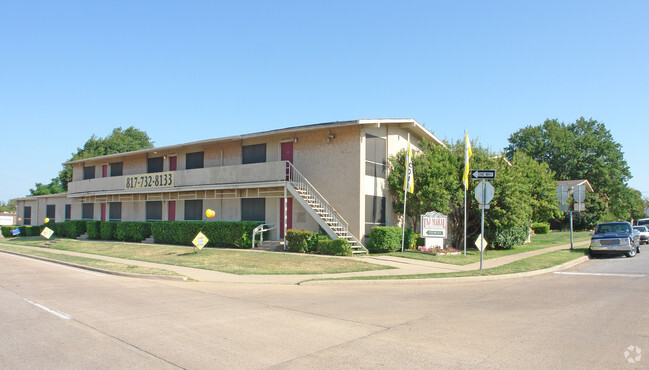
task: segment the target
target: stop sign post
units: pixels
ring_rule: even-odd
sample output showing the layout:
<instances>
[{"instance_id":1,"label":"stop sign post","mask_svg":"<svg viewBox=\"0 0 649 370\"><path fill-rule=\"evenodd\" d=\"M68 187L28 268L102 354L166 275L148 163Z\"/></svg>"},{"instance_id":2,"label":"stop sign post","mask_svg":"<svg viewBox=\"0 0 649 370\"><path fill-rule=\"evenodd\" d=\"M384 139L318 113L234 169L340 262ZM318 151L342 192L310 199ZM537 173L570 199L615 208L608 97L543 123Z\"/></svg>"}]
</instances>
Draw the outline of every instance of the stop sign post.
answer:
<instances>
[{"instance_id":1,"label":"stop sign post","mask_svg":"<svg viewBox=\"0 0 649 370\"><path fill-rule=\"evenodd\" d=\"M479 240L481 245L479 248L481 252L480 259L480 270L483 270L483 258L484 250L486 246L486 242L482 236L484 233L484 210L489 208L489 203L494 197L495 191L492 185L484 179L488 176L493 176L489 178L495 178L495 170L473 170L477 173L483 174L480 176L472 176L472 178L482 178L481 182L475 187L475 198L480 203L481 215L481 236Z\"/></svg>"}]
</instances>

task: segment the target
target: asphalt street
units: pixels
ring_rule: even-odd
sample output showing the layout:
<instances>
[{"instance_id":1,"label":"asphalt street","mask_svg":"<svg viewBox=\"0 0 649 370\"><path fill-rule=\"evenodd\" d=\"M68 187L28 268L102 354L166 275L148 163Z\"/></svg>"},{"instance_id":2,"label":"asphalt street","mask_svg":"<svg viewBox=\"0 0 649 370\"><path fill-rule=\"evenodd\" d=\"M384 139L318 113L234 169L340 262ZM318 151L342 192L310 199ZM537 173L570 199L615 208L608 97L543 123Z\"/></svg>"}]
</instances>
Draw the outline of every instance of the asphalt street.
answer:
<instances>
[{"instance_id":1,"label":"asphalt street","mask_svg":"<svg viewBox=\"0 0 649 370\"><path fill-rule=\"evenodd\" d=\"M621 258L592 260L567 271L524 278L494 281L374 285L370 282L348 285L323 285L305 286L152 281L100 274L12 255L0 254L0 368L306 368L649 368L649 342L649 284L648 253L642 253L633 259Z\"/></svg>"}]
</instances>

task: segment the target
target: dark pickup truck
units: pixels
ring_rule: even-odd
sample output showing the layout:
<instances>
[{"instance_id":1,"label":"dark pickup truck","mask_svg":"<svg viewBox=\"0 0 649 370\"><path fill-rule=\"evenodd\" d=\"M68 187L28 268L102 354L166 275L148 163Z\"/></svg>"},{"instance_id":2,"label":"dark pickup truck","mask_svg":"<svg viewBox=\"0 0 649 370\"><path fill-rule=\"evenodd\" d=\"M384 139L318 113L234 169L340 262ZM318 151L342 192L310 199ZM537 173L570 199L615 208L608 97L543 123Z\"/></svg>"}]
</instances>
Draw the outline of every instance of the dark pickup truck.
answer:
<instances>
[{"instance_id":1,"label":"dark pickup truck","mask_svg":"<svg viewBox=\"0 0 649 370\"><path fill-rule=\"evenodd\" d=\"M592 236L589 251L590 257L595 257L599 255L609 254L623 254L628 257L634 257L639 251L639 233L633 230L632 225L628 222L612 222L608 223L600 223Z\"/></svg>"}]
</instances>

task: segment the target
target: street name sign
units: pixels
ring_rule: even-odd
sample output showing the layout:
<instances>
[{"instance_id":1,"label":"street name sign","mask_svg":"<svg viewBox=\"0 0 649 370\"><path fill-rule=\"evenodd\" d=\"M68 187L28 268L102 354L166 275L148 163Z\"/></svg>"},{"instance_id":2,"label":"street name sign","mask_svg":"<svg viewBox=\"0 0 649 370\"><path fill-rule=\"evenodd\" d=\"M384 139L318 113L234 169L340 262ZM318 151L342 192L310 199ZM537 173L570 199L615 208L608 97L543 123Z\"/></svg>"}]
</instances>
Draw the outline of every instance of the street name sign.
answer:
<instances>
[{"instance_id":1,"label":"street name sign","mask_svg":"<svg viewBox=\"0 0 649 370\"><path fill-rule=\"evenodd\" d=\"M475 180L491 179L495 179L496 177L496 170L471 170L470 177Z\"/></svg>"}]
</instances>

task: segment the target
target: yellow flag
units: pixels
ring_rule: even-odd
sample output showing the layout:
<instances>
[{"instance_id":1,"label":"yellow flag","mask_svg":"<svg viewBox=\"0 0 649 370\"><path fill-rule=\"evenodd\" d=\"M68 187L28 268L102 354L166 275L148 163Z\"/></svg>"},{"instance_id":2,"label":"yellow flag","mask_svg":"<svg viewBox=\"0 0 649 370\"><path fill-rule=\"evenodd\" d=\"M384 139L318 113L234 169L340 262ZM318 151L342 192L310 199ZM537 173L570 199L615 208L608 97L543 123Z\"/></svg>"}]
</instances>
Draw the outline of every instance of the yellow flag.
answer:
<instances>
[{"instance_id":1,"label":"yellow flag","mask_svg":"<svg viewBox=\"0 0 649 370\"><path fill-rule=\"evenodd\" d=\"M412 152L410 146L410 139L408 135L408 151L406 160L405 164L406 170L406 174L404 182L404 190L414 194L414 176L412 160Z\"/></svg>"},{"instance_id":2,"label":"yellow flag","mask_svg":"<svg viewBox=\"0 0 649 370\"><path fill-rule=\"evenodd\" d=\"M465 166L463 178L463 182L466 190L467 189L468 191L468 180L470 169L470 164L469 160L472 155L472 150L470 141L468 137L468 134L465 130Z\"/></svg>"}]
</instances>

